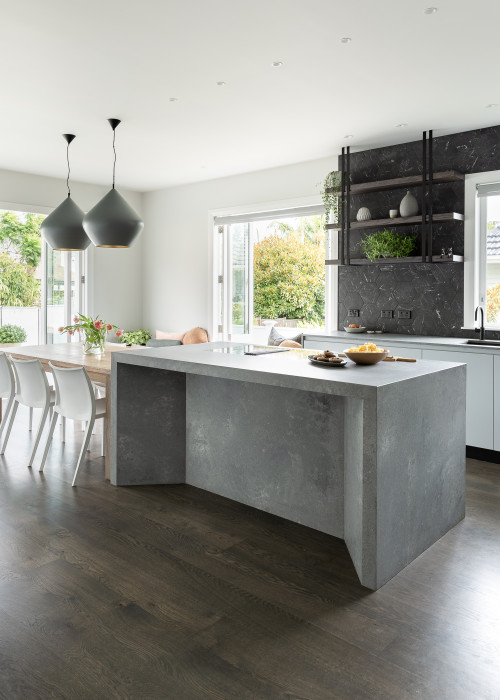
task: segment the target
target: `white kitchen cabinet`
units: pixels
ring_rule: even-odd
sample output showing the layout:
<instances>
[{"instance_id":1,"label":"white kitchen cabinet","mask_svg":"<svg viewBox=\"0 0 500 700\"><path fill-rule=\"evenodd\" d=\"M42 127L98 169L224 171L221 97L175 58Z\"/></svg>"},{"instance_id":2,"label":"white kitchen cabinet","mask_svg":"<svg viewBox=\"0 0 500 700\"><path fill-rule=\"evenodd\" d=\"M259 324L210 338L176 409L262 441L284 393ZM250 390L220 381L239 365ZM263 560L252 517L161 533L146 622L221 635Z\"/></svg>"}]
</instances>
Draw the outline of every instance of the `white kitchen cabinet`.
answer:
<instances>
[{"instance_id":1,"label":"white kitchen cabinet","mask_svg":"<svg viewBox=\"0 0 500 700\"><path fill-rule=\"evenodd\" d=\"M494 435L493 442L493 450L500 451L500 356L496 355L494 358L494 390L493 413L493 429Z\"/></svg>"},{"instance_id":2,"label":"white kitchen cabinet","mask_svg":"<svg viewBox=\"0 0 500 700\"><path fill-rule=\"evenodd\" d=\"M328 349L335 353L342 352L350 347L356 343L349 344L348 340L342 341L328 341L305 340L304 345L304 349L324 350Z\"/></svg>"},{"instance_id":3,"label":"white kitchen cabinet","mask_svg":"<svg viewBox=\"0 0 500 700\"><path fill-rule=\"evenodd\" d=\"M494 423L493 400L494 360L499 362L497 366L500 372L500 357L495 357L491 354L461 352L423 349L423 360L437 360L463 363L467 364L466 395L466 444L472 446L488 449L500 449L500 445L494 446ZM496 392L500 405L500 386ZM453 410L452 405L449 410Z\"/></svg>"}]
</instances>

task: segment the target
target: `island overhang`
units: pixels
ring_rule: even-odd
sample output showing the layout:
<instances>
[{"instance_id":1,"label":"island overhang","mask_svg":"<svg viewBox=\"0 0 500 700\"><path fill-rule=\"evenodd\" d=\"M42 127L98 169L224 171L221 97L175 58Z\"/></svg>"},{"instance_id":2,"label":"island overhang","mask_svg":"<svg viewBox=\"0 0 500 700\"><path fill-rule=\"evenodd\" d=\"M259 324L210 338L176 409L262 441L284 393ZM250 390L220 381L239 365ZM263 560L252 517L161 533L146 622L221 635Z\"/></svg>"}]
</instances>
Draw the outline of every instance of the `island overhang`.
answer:
<instances>
[{"instance_id":1,"label":"island overhang","mask_svg":"<svg viewBox=\"0 0 500 700\"><path fill-rule=\"evenodd\" d=\"M306 360L310 351L293 350L275 355L242 355L239 343L210 343L202 345L156 348L120 353L112 358L112 403L111 482L118 485L188 483L345 539L361 583L376 590L465 516L465 365L441 362L391 363L331 369L316 367Z\"/></svg>"}]
</instances>

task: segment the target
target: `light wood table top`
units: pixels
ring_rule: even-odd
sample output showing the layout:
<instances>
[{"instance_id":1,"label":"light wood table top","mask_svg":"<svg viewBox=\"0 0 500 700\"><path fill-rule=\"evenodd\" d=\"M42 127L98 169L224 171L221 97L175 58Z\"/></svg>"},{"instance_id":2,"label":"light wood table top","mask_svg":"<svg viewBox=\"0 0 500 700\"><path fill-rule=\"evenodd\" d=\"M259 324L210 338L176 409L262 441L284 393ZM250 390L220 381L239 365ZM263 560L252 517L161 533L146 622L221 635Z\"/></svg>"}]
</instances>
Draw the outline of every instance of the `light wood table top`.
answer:
<instances>
[{"instance_id":1,"label":"light wood table top","mask_svg":"<svg viewBox=\"0 0 500 700\"><path fill-rule=\"evenodd\" d=\"M39 359L45 370L50 371L49 362L62 367L85 367L91 381L98 382L105 385L106 393L106 405L107 411L106 432L105 476L109 480L110 470L110 447L111 383L111 353L133 349L137 351L141 346L128 347L124 344L106 343L103 355L91 355L83 353L83 343L64 343L39 345L5 344L0 344L0 350L16 359ZM0 403L0 420L1 418L1 401Z\"/></svg>"}]
</instances>

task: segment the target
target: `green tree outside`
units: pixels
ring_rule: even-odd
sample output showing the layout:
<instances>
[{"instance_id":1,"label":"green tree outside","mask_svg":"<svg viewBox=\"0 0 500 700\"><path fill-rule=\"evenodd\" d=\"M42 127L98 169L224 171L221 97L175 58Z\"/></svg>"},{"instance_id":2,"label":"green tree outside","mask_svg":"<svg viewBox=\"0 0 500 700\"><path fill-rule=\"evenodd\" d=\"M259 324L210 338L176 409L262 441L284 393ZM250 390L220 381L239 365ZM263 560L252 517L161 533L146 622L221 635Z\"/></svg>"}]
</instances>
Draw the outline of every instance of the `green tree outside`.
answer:
<instances>
[{"instance_id":1,"label":"green tree outside","mask_svg":"<svg viewBox=\"0 0 500 700\"><path fill-rule=\"evenodd\" d=\"M324 323L325 283L325 254L323 245L313 242L313 231L307 228L291 231L289 226L285 231L282 226L278 229L283 235L275 233L254 245L254 312L256 316L273 319L284 317L291 319L300 319L307 323Z\"/></svg>"},{"instance_id":2,"label":"green tree outside","mask_svg":"<svg viewBox=\"0 0 500 700\"><path fill-rule=\"evenodd\" d=\"M41 242L40 225L44 219L44 215L34 214L26 214L24 222L15 212L7 211L0 214L0 304L4 306L39 306L41 297L40 281L35 278L34 274L41 257Z\"/></svg>"}]
</instances>

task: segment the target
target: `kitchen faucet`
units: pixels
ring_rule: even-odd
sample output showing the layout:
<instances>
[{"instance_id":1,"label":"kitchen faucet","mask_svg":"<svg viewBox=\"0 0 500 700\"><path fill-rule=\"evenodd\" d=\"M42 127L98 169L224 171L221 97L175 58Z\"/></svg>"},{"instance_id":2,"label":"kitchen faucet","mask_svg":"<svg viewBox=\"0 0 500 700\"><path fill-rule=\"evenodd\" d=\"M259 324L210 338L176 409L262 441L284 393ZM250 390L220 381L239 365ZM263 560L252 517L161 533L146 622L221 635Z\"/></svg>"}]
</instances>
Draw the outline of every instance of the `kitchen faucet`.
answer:
<instances>
[{"instance_id":1,"label":"kitchen faucet","mask_svg":"<svg viewBox=\"0 0 500 700\"><path fill-rule=\"evenodd\" d=\"M480 328L474 328L475 332L479 332L480 334L479 338L480 340L484 340L485 331L484 326L484 311L481 305L475 308L475 322L477 322L478 311L482 312L481 313L481 321Z\"/></svg>"}]
</instances>

